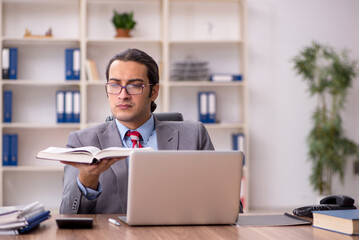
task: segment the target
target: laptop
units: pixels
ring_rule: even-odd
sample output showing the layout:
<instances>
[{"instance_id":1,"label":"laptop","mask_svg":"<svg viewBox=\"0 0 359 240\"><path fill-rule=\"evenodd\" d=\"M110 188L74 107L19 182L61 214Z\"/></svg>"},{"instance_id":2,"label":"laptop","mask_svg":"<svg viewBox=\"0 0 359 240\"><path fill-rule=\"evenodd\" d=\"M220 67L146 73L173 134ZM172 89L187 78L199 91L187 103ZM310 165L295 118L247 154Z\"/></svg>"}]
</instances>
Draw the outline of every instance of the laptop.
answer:
<instances>
[{"instance_id":1,"label":"laptop","mask_svg":"<svg viewBox=\"0 0 359 240\"><path fill-rule=\"evenodd\" d=\"M243 160L243 153L239 151L155 151L151 152L131 152L129 163L129 178L127 212L127 216L119 218L129 225L202 225L225 224L236 224L239 212L240 200L240 189Z\"/></svg>"}]
</instances>

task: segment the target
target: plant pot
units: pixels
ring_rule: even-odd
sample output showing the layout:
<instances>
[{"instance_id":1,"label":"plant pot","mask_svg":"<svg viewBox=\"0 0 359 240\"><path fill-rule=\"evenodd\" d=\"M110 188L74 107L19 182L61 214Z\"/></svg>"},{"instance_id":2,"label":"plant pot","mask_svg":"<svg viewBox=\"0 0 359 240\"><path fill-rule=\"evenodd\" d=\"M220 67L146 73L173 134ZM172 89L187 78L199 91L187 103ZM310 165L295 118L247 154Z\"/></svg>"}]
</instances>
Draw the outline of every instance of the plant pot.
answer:
<instances>
[{"instance_id":1,"label":"plant pot","mask_svg":"<svg viewBox=\"0 0 359 240\"><path fill-rule=\"evenodd\" d=\"M127 37L130 37L130 29L125 29L120 28L116 29L116 31L117 33L115 37L118 38L125 37L129 38Z\"/></svg>"}]
</instances>

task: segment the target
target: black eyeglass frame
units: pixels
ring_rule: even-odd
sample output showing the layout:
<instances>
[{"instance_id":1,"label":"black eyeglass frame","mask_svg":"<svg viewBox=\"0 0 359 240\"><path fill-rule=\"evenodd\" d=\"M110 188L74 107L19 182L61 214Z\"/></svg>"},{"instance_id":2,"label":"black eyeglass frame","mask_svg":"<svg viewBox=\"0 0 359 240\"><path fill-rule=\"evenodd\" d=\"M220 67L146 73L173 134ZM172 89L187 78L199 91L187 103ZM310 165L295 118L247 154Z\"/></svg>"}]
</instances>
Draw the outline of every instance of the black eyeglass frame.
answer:
<instances>
[{"instance_id":1,"label":"black eyeglass frame","mask_svg":"<svg viewBox=\"0 0 359 240\"><path fill-rule=\"evenodd\" d=\"M120 85L122 84L118 84L121 88L121 90L117 93L111 93L107 91L107 86L110 84L114 84L112 83L106 83L105 85L105 89L106 93L113 95L117 95L121 94L121 93L124 88L126 92L129 95L139 95L143 93L143 91L144 87L149 86L158 85L156 84L128 84L124 86ZM129 93L127 89L128 85L129 86L132 85L140 85L142 89L140 93L132 94Z\"/></svg>"}]
</instances>

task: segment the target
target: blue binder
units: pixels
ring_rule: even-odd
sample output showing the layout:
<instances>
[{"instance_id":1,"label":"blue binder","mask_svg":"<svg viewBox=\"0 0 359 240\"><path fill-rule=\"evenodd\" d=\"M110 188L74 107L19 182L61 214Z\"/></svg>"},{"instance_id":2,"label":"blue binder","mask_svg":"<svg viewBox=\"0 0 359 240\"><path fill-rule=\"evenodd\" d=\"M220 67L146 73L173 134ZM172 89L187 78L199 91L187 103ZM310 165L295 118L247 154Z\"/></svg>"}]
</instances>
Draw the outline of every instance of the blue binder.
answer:
<instances>
[{"instance_id":1,"label":"blue binder","mask_svg":"<svg viewBox=\"0 0 359 240\"><path fill-rule=\"evenodd\" d=\"M73 96L72 91L66 91L64 92L65 98L65 122L68 123L72 123L73 121Z\"/></svg>"},{"instance_id":2,"label":"blue binder","mask_svg":"<svg viewBox=\"0 0 359 240\"><path fill-rule=\"evenodd\" d=\"M73 122L75 123L79 123L80 121L80 103L81 105L80 96L80 92L78 91L74 91L72 92L73 96L73 99L72 97L73 103Z\"/></svg>"},{"instance_id":3,"label":"blue binder","mask_svg":"<svg viewBox=\"0 0 359 240\"><path fill-rule=\"evenodd\" d=\"M17 79L17 62L18 52L17 48L10 48L10 52L9 53L10 57L9 66L9 79Z\"/></svg>"},{"instance_id":4,"label":"blue binder","mask_svg":"<svg viewBox=\"0 0 359 240\"><path fill-rule=\"evenodd\" d=\"M57 123L64 123L65 121L65 92L63 91L57 91L56 94L56 113Z\"/></svg>"},{"instance_id":5,"label":"blue binder","mask_svg":"<svg viewBox=\"0 0 359 240\"><path fill-rule=\"evenodd\" d=\"M210 77L210 81L219 82L224 82L237 81L241 81L242 79L242 75L240 74L230 74L219 73L215 74L211 74Z\"/></svg>"},{"instance_id":6,"label":"blue binder","mask_svg":"<svg viewBox=\"0 0 359 240\"><path fill-rule=\"evenodd\" d=\"M208 114L207 123L215 123L216 121L216 93L214 92L208 92Z\"/></svg>"},{"instance_id":7,"label":"blue binder","mask_svg":"<svg viewBox=\"0 0 359 240\"><path fill-rule=\"evenodd\" d=\"M80 62L81 57L80 53L80 49L76 48L74 50L73 48L73 53L72 60L73 58L72 73L72 80L80 80L80 71L81 67Z\"/></svg>"},{"instance_id":8,"label":"blue binder","mask_svg":"<svg viewBox=\"0 0 359 240\"><path fill-rule=\"evenodd\" d=\"M12 91L8 90L4 91L4 107L3 105L4 113L3 111L4 116L3 121L6 123L12 122Z\"/></svg>"},{"instance_id":9,"label":"blue binder","mask_svg":"<svg viewBox=\"0 0 359 240\"><path fill-rule=\"evenodd\" d=\"M199 120L203 123L207 123L208 117L208 97L207 92L199 92L198 95L198 102Z\"/></svg>"},{"instance_id":10,"label":"blue binder","mask_svg":"<svg viewBox=\"0 0 359 240\"><path fill-rule=\"evenodd\" d=\"M68 80L72 80L73 74L73 50L72 48L69 48L65 49L65 79Z\"/></svg>"},{"instance_id":11,"label":"blue binder","mask_svg":"<svg viewBox=\"0 0 359 240\"><path fill-rule=\"evenodd\" d=\"M10 137L10 165L13 166L17 166L18 162L18 135L16 134L11 134Z\"/></svg>"},{"instance_id":12,"label":"blue binder","mask_svg":"<svg viewBox=\"0 0 359 240\"><path fill-rule=\"evenodd\" d=\"M9 166L10 164L10 135L8 134L3 134L2 152L3 157L2 164L4 166Z\"/></svg>"},{"instance_id":13,"label":"blue binder","mask_svg":"<svg viewBox=\"0 0 359 240\"><path fill-rule=\"evenodd\" d=\"M216 121L216 93L212 91L208 92L199 92L198 95L199 116L199 120L203 123L215 123Z\"/></svg>"},{"instance_id":14,"label":"blue binder","mask_svg":"<svg viewBox=\"0 0 359 240\"><path fill-rule=\"evenodd\" d=\"M245 135L242 133L235 133L237 134L232 134L232 138L233 150L243 151L241 152L245 153ZM245 159L243 159L243 164L245 164Z\"/></svg>"},{"instance_id":15,"label":"blue binder","mask_svg":"<svg viewBox=\"0 0 359 240\"><path fill-rule=\"evenodd\" d=\"M9 67L10 53L10 49L8 48L3 48L2 51L2 79L9 79Z\"/></svg>"}]
</instances>

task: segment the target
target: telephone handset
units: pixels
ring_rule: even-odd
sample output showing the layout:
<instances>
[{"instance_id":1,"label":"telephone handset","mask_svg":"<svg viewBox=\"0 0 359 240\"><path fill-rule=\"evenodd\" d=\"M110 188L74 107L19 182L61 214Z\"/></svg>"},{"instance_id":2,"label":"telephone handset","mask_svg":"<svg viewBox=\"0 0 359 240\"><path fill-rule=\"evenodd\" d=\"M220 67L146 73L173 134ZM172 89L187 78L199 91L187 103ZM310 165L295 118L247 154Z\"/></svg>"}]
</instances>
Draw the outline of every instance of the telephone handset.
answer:
<instances>
[{"instance_id":1,"label":"telephone handset","mask_svg":"<svg viewBox=\"0 0 359 240\"><path fill-rule=\"evenodd\" d=\"M355 209L357 208L354 205L355 200L353 198L343 195L330 195L320 200L320 205L313 205L301 207L293 210L293 214L302 217L312 217L312 211L331 210Z\"/></svg>"}]
</instances>

